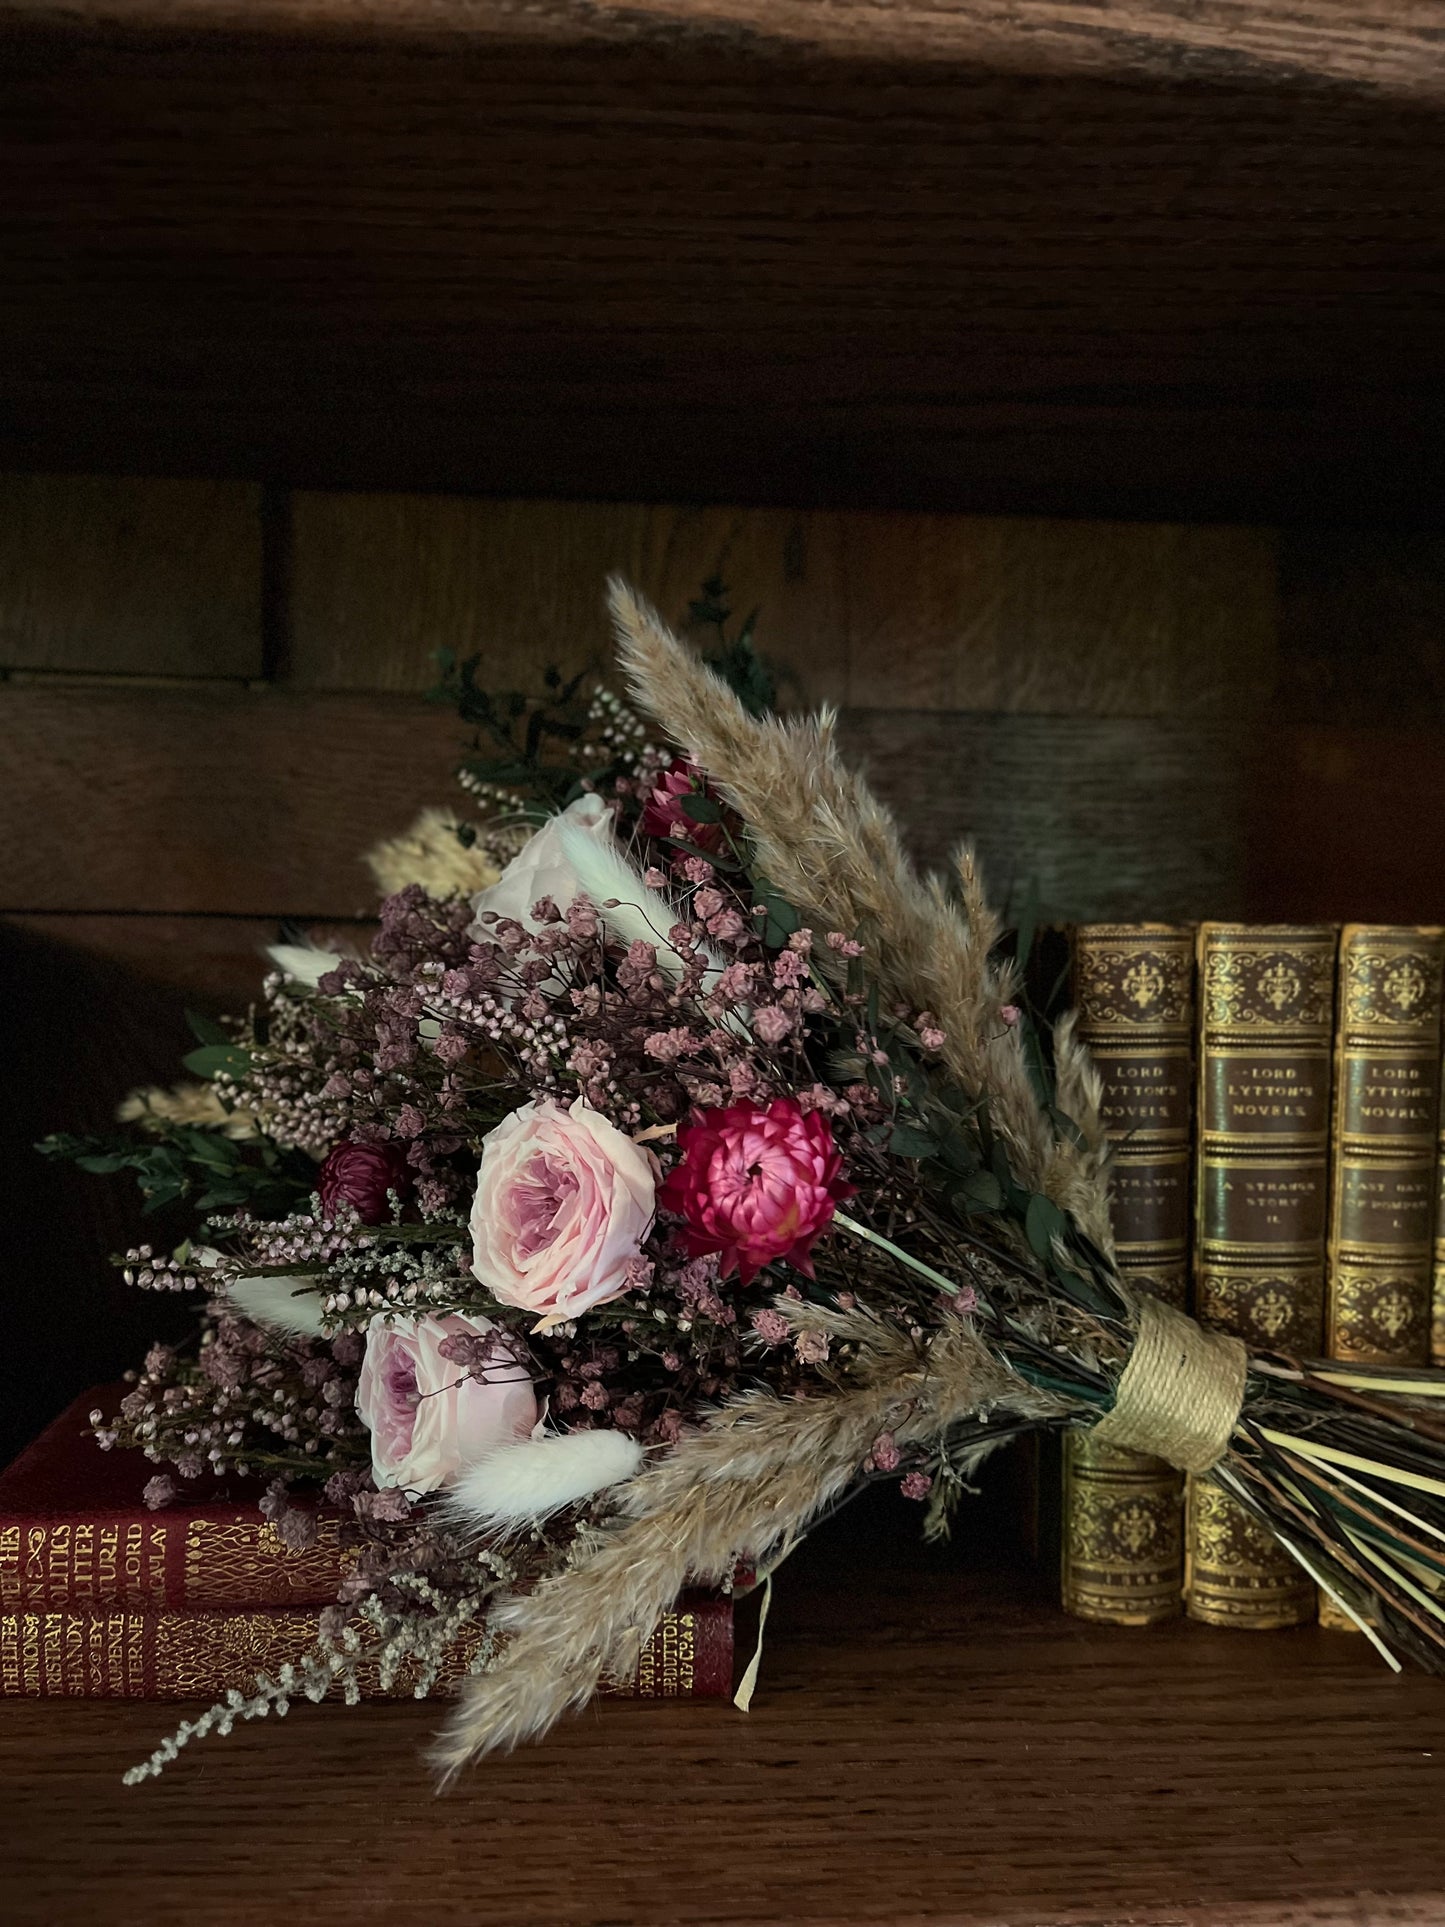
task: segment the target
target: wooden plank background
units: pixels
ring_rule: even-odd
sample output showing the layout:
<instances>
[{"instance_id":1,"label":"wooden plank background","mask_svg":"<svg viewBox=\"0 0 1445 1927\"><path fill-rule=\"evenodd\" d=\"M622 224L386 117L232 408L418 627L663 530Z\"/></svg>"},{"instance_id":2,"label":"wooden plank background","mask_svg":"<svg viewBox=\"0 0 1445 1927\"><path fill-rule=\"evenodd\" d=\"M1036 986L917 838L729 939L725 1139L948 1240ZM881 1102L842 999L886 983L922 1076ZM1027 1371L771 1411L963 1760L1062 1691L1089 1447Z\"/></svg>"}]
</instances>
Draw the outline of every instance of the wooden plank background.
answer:
<instances>
[{"instance_id":1,"label":"wooden plank background","mask_svg":"<svg viewBox=\"0 0 1445 1927\"><path fill-rule=\"evenodd\" d=\"M1406 0L827 0L646 0L642 5L376 0L8 0L0 21L0 465L276 477L295 485L756 501L1216 519L1418 519L1444 487L1440 233L1445 207L1445 61L1436 9Z\"/></svg>"},{"instance_id":2,"label":"wooden plank background","mask_svg":"<svg viewBox=\"0 0 1445 1927\"><path fill-rule=\"evenodd\" d=\"M425 700L440 646L481 653L494 685L534 684L548 662L575 668L605 654L604 577L621 569L677 621L706 575L723 575L739 616L752 608L789 703L830 700L925 862L942 863L962 832L975 834L998 894L1015 903L1032 883L1047 916L1445 917L1445 540L1430 534L1002 519L944 515L278 492L237 484L10 475L0 479L0 939L7 1168L23 1172L27 1204L0 1253L20 1335L10 1357L54 1355L58 1365L16 1387L3 1419L16 1440L83 1382L124 1362L183 1308L120 1289L96 1255L137 1235L124 1189L38 1163L27 1148L44 1130L103 1125L132 1084L172 1076L186 1041L183 1006L238 1007L260 983L260 950L282 922L365 918L374 903L360 851L430 802L447 802L464 735L452 713ZM28 1288L38 1270L73 1282L48 1300Z\"/></svg>"}]
</instances>

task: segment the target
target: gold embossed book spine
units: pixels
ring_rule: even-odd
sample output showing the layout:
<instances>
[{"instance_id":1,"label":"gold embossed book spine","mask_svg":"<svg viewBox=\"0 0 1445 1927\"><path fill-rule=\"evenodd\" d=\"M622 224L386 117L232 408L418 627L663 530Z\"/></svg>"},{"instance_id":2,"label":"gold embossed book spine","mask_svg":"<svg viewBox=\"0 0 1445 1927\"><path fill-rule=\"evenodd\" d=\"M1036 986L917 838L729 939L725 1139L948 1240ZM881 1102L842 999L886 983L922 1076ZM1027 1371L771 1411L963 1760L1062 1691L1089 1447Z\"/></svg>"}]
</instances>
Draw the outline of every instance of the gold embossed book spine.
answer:
<instances>
[{"instance_id":1,"label":"gold embossed book spine","mask_svg":"<svg viewBox=\"0 0 1445 1927\"><path fill-rule=\"evenodd\" d=\"M1441 984L1445 937L1440 929L1349 925L1340 943L1327 1302L1327 1344L1332 1356L1344 1360L1415 1366L1428 1364L1441 1049Z\"/></svg>"},{"instance_id":2,"label":"gold embossed book spine","mask_svg":"<svg viewBox=\"0 0 1445 1927\"><path fill-rule=\"evenodd\" d=\"M1111 1214L1119 1270L1131 1283L1182 1309L1187 1299L1190 1227L1194 932L1191 926L1094 924L1077 927L1074 935L1073 982L1081 1034L1102 1081L1101 1119L1112 1143ZM1065 1610L1085 1619L1132 1625L1156 1624L1179 1613L1183 1580L1182 1477L1161 1460L1099 1444L1089 1432L1068 1436L1063 1451L1061 1590Z\"/></svg>"},{"instance_id":3,"label":"gold embossed book spine","mask_svg":"<svg viewBox=\"0 0 1445 1927\"><path fill-rule=\"evenodd\" d=\"M1348 925L1341 934L1338 968L1327 1292L1327 1350L1340 1360L1418 1366L1429 1362L1441 1039L1441 982L1445 933L1435 927ZM1320 1598L1320 1622L1331 1629L1355 1632L1355 1623L1327 1597Z\"/></svg>"},{"instance_id":4,"label":"gold embossed book spine","mask_svg":"<svg viewBox=\"0 0 1445 1927\"><path fill-rule=\"evenodd\" d=\"M1435 1224L1432 1278L1430 1361L1436 1368L1445 1368L1445 1064L1441 1066L1441 1095L1436 1156ZM1442 1035L1442 1052L1445 1052L1445 1035ZM1445 1017L1442 1017L1442 1032L1445 1032Z\"/></svg>"},{"instance_id":5,"label":"gold embossed book spine","mask_svg":"<svg viewBox=\"0 0 1445 1927\"><path fill-rule=\"evenodd\" d=\"M1199 1009L1193 1310L1201 1321L1257 1346L1318 1355L1325 1337L1325 1274L1337 930L1334 926L1256 926L1204 924L1198 938L1197 994ZM1315 1617L1315 1589L1262 1526L1204 1479L1191 1479L1188 1490L1185 1603L1189 1617L1207 1623L1256 1631L1304 1623Z\"/></svg>"}]
</instances>

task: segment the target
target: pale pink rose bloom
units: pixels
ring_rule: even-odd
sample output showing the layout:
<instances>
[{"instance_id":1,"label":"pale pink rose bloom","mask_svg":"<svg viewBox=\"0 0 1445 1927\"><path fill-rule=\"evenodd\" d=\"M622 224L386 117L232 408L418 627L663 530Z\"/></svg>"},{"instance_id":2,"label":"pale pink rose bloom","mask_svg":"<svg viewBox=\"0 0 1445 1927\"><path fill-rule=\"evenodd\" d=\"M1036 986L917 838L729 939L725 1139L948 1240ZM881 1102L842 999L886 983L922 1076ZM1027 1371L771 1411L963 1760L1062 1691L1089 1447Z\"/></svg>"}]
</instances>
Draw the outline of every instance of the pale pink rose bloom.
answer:
<instances>
[{"instance_id":1,"label":"pale pink rose bloom","mask_svg":"<svg viewBox=\"0 0 1445 1927\"><path fill-rule=\"evenodd\" d=\"M447 1316L389 1320L383 1315L371 1320L357 1391L357 1411L371 1434L373 1475L378 1488L396 1487L427 1493L454 1482L459 1473L497 1447L529 1436L538 1421L538 1408L526 1362L502 1340L477 1377L441 1355L440 1345L451 1336L483 1337L497 1328L488 1319L453 1313Z\"/></svg>"},{"instance_id":2,"label":"pale pink rose bloom","mask_svg":"<svg viewBox=\"0 0 1445 1927\"><path fill-rule=\"evenodd\" d=\"M533 904L548 896L563 913L579 892L578 876L563 855L560 832L561 824L579 825L603 847L610 849L614 843L612 810L600 796L590 792L577 797L565 810L542 825L504 869L498 880L471 899L475 918L488 911L516 920L533 931L541 927L531 915ZM469 934L484 938L491 934L491 926L477 921Z\"/></svg>"},{"instance_id":3,"label":"pale pink rose bloom","mask_svg":"<svg viewBox=\"0 0 1445 1927\"><path fill-rule=\"evenodd\" d=\"M653 1224L655 1185L654 1167L646 1152L579 1097L568 1110L545 1102L530 1103L511 1114L486 1137L471 1217L474 1275L500 1302L532 1311L545 1321L570 1318L619 1296L629 1288L629 1270Z\"/></svg>"}]
</instances>

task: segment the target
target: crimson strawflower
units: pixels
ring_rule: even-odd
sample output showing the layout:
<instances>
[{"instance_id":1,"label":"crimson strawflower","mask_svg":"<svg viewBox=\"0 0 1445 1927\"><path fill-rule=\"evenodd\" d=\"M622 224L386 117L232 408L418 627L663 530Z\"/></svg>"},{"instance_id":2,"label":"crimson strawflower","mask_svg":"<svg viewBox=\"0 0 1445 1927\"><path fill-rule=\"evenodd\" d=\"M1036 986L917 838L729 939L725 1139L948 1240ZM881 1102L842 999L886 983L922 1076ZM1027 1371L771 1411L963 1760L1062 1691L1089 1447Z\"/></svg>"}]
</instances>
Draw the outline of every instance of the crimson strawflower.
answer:
<instances>
[{"instance_id":1,"label":"crimson strawflower","mask_svg":"<svg viewBox=\"0 0 1445 1927\"><path fill-rule=\"evenodd\" d=\"M816 1111L805 1113L793 1098L777 1098L765 1107L747 1101L720 1108L694 1111L678 1132L679 1159L658 1191L658 1203L684 1219L683 1238L692 1256L719 1253L724 1277L736 1267L745 1286L768 1264L782 1259L812 1277L811 1247L833 1218L837 1204L856 1189L842 1176L843 1161L826 1118Z\"/></svg>"}]
</instances>

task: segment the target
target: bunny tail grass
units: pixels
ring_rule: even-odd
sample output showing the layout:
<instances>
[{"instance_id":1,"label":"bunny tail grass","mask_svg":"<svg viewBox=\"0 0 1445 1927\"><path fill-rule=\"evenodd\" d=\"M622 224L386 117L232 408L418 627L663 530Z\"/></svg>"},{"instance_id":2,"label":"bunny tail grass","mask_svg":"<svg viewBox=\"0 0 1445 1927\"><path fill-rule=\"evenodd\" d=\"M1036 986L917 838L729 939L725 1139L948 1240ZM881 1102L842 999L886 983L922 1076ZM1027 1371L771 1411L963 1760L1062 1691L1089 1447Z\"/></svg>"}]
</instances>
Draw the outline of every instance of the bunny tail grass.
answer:
<instances>
[{"instance_id":1,"label":"bunny tail grass","mask_svg":"<svg viewBox=\"0 0 1445 1927\"><path fill-rule=\"evenodd\" d=\"M946 1038L944 1057L966 1090L989 1096L991 1122L1009 1146L1018 1176L1073 1213L1095 1242L1109 1249L1107 1194L1096 1111L1075 1118L1083 1143L1061 1137L1033 1089L1019 1031L1004 1024L999 1011L1015 999L1011 969L990 960L1000 925L987 903L971 849L958 858L962 914L938 880L921 880L908 860L892 816L836 753L833 712L803 719L753 718L719 678L665 628L653 610L617 577L608 585L620 659L634 698L701 767L746 820L768 879L819 933L860 934L885 998L934 1013ZM887 931L886 945L869 941L874 931Z\"/></svg>"},{"instance_id":2,"label":"bunny tail grass","mask_svg":"<svg viewBox=\"0 0 1445 1927\"><path fill-rule=\"evenodd\" d=\"M727 1584L740 1560L758 1560L794 1539L855 1479L879 1431L889 1428L900 1444L919 1443L988 1408L1039 1418L1061 1409L1052 1396L1032 1391L992 1360L968 1325L950 1317L923 1350L911 1338L863 1312L832 1312L809 1304L808 1322L859 1343L866 1381L859 1389L803 1400L749 1392L717 1410L707 1425L619 1490L620 1520L579 1541L574 1564L496 1611L493 1622L510 1635L493 1667L473 1680L431 1755L443 1787L473 1758L542 1734L565 1712L586 1702L606 1678L629 1675L660 1617L688 1582Z\"/></svg>"}]
</instances>

